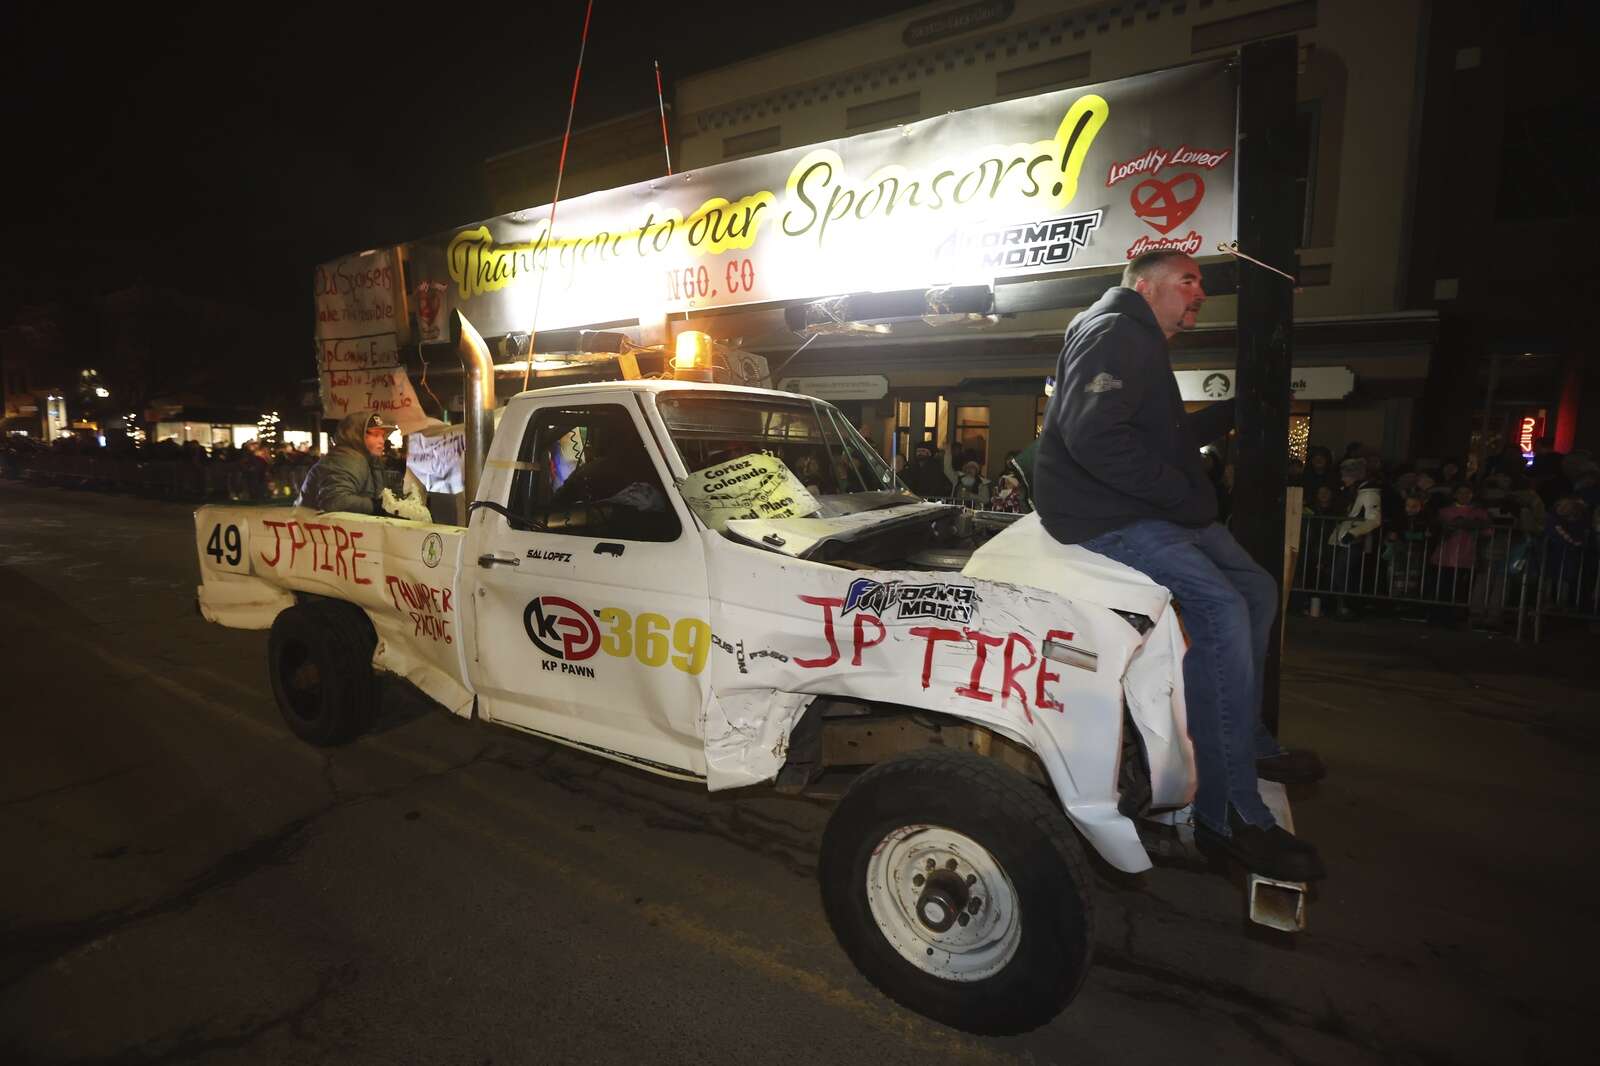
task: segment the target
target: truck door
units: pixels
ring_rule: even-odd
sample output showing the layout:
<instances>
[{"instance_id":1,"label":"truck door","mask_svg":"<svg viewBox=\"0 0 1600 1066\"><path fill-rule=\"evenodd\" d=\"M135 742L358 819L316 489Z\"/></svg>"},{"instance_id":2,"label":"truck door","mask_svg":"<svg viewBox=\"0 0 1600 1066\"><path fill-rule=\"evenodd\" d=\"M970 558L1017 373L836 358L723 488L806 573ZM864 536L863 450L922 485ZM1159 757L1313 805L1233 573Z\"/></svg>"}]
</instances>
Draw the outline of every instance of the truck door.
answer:
<instances>
[{"instance_id":1,"label":"truck door","mask_svg":"<svg viewBox=\"0 0 1600 1066\"><path fill-rule=\"evenodd\" d=\"M606 402L537 402L520 428L508 412L496 436L478 498L497 506L476 506L470 520L462 578L475 612L474 677L482 716L665 770L700 776L706 768L699 724L711 637L704 552L679 499L633 395Z\"/></svg>"}]
</instances>

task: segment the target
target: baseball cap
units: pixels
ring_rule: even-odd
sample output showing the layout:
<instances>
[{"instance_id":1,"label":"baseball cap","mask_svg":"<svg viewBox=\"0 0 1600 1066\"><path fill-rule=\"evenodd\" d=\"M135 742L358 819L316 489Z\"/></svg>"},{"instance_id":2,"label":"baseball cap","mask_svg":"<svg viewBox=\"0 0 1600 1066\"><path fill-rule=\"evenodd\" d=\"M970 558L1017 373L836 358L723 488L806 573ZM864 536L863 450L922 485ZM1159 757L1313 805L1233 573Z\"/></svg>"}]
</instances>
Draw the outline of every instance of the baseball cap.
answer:
<instances>
[{"instance_id":1,"label":"baseball cap","mask_svg":"<svg viewBox=\"0 0 1600 1066\"><path fill-rule=\"evenodd\" d=\"M387 430L395 430L399 428L397 424L379 413L375 412L370 414L364 425L364 430L370 430L374 428L381 428Z\"/></svg>"}]
</instances>

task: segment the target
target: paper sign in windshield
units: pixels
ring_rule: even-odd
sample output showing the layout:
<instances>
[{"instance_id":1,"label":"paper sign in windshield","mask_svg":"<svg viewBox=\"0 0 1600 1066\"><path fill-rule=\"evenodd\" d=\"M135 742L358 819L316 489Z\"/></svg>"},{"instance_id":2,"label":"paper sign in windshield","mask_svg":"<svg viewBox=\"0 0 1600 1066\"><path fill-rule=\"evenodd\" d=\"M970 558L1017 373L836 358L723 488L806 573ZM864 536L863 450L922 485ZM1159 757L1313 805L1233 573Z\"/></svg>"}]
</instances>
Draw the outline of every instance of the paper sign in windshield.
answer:
<instances>
[{"instance_id":1,"label":"paper sign in windshield","mask_svg":"<svg viewBox=\"0 0 1600 1066\"><path fill-rule=\"evenodd\" d=\"M820 505L780 458L764 454L751 454L693 472L682 482L681 491L686 502L707 525L721 532L731 520L801 517L817 512Z\"/></svg>"}]
</instances>

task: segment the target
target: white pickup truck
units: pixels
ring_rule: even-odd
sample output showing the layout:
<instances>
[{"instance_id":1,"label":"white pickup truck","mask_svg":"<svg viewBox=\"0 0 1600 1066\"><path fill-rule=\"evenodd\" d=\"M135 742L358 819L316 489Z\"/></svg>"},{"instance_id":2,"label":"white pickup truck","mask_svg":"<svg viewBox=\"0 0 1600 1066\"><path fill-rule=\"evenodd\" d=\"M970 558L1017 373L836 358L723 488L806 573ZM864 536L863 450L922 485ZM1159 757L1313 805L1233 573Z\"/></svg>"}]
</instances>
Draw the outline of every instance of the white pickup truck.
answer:
<instances>
[{"instance_id":1,"label":"white pickup truck","mask_svg":"<svg viewBox=\"0 0 1600 1066\"><path fill-rule=\"evenodd\" d=\"M903 1005L970 1032L1014 1033L1048 1021L1074 997L1090 961L1093 905L1080 837L1115 868L1137 873L1151 864L1134 819L1182 826L1194 784L1182 689L1183 635L1164 589L1113 561L1054 543L1030 515L972 551L958 543L959 508L925 502L899 489L886 465L831 404L783 392L663 380L638 380L522 392L502 409L464 527L296 508L205 506L195 515L203 616L224 625L269 630L270 679L288 726L310 743L335 744L356 736L374 705L374 668L401 674L455 715L472 716L715 790L762 784L839 796L818 863L825 910L840 941L865 976Z\"/></svg>"}]
</instances>

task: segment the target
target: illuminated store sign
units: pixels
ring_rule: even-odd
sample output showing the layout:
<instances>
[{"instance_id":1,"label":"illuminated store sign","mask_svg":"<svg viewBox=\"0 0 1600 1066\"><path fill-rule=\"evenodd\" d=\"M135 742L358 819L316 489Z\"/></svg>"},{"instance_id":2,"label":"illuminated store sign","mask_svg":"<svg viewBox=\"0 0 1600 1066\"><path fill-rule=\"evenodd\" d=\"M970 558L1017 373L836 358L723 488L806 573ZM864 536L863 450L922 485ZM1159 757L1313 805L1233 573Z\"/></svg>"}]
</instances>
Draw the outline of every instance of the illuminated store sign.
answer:
<instances>
[{"instance_id":1,"label":"illuminated store sign","mask_svg":"<svg viewBox=\"0 0 1600 1066\"><path fill-rule=\"evenodd\" d=\"M1291 376L1291 389L1294 400L1339 400L1349 396L1355 387L1355 373L1350 367L1295 367ZM1188 402L1204 402L1234 399L1236 376L1232 368L1210 369L1174 371L1182 399Z\"/></svg>"}]
</instances>

